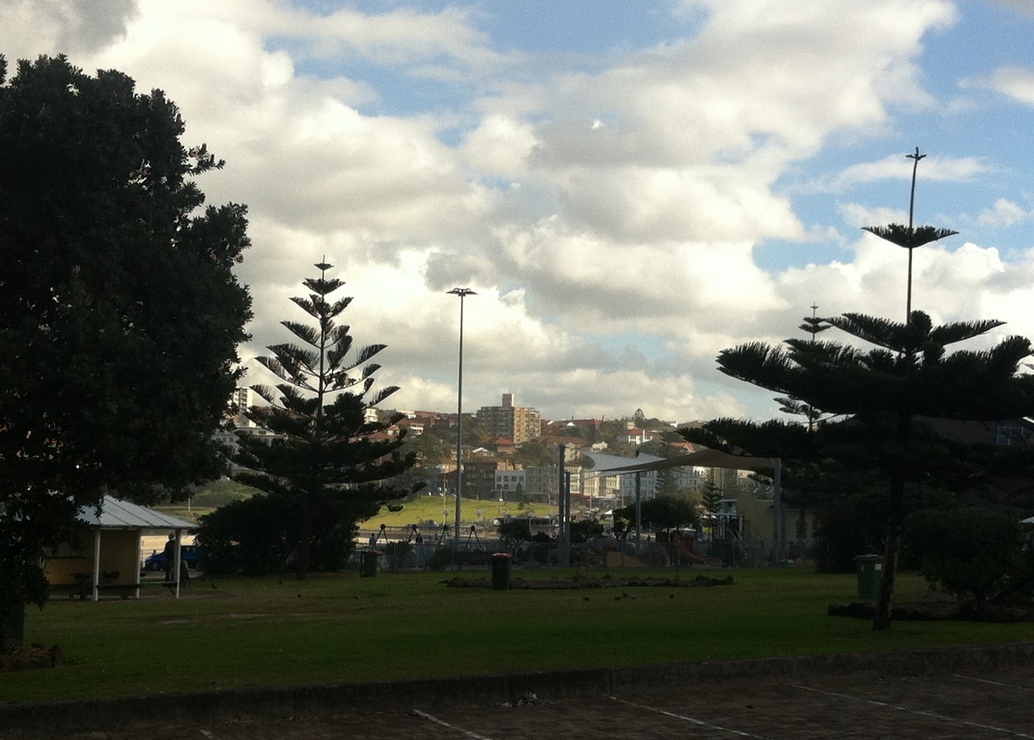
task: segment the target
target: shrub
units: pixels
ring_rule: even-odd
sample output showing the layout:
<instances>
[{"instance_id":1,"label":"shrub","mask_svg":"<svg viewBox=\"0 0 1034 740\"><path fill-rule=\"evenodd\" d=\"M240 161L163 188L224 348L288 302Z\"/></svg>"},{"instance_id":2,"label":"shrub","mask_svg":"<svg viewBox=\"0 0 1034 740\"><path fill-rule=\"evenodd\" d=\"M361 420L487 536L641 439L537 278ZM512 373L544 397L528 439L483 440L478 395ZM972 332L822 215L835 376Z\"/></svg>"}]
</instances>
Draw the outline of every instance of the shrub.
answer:
<instances>
[{"instance_id":1,"label":"shrub","mask_svg":"<svg viewBox=\"0 0 1034 740\"><path fill-rule=\"evenodd\" d=\"M1024 597L1029 599L1034 581L1034 553L1014 511L996 508L960 507L947 510L926 510L913 513L906 522L906 541L920 564L920 573L932 584L940 584L944 589L960 598L970 597L981 603Z\"/></svg>"},{"instance_id":2,"label":"shrub","mask_svg":"<svg viewBox=\"0 0 1034 740\"><path fill-rule=\"evenodd\" d=\"M296 497L268 494L257 494L248 499L232 502L201 518L197 539L205 547L207 572L221 574L262 575L284 571L291 565L295 552L298 523L303 514L302 506ZM315 571L337 571L344 566L354 546L353 539L356 535L355 514L346 500L331 499L323 502L316 516L309 556L308 569Z\"/></svg>"},{"instance_id":3,"label":"shrub","mask_svg":"<svg viewBox=\"0 0 1034 740\"><path fill-rule=\"evenodd\" d=\"M431 571L441 571L446 569L452 564L452 549L451 545L442 545L436 547L432 553L428 566Z\"/></svg>"}]
</instances>

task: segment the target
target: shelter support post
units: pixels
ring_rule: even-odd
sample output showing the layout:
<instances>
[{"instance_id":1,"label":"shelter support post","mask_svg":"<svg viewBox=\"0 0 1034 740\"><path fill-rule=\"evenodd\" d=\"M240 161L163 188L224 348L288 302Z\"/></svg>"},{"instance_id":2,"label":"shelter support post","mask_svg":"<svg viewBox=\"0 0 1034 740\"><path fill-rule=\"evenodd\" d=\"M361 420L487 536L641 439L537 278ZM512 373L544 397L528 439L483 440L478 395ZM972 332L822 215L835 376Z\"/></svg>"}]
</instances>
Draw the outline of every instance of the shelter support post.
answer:
<instances>
[{"instance_id":1,"label":"shelter support post","mask_svg":"<svg viewBox=\"0 0 1034 740\"><path fill-rule=\"evenodd\" d=\"M92 600L96 603L99 599L99 592L98 585L100 581L100 564L101 542L101 531L98 527L94 532L93 562L92 583Z\"/></svg>"}]
</instances>

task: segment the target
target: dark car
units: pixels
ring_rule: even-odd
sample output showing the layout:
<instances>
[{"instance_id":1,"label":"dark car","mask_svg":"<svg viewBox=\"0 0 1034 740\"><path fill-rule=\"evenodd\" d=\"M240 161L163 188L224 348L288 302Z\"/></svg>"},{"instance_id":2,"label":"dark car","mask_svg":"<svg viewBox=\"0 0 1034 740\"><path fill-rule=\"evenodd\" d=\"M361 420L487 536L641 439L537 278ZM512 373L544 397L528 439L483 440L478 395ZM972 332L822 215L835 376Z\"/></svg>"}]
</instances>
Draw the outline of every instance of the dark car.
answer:
<instances>
[{"instance_id":1,"label":"dark car","mask_svg":"<svg viewBox=\"0 0 1034 740\"><path fill-rule=\"evenodd\" d=\"M186 563L188 568L196 570L198 569L201 556L201 548L196 545L183 545L181 548L181 559ZM167 558L164 552L157 551L145 559L144 564L144 569L148 571L165 571L167 568Z\"/></svg>"}]
</instances>

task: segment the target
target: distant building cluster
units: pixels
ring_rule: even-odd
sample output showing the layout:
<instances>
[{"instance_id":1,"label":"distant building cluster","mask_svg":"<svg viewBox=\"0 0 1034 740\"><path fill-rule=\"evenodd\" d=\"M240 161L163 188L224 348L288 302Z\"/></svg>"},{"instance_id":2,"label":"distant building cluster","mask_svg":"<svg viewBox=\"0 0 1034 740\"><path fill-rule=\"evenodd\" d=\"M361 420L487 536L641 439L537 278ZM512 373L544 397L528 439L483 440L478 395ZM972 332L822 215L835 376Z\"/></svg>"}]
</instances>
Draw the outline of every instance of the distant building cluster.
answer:
<instances>
[{"instance_id":1,"label":"distant building cluster","mask_svg":"<svg viewBox=\"0 0 1034 740\"><path fill-rule=\"evenodd\" d=\"M481 441L463 444L463 493L465 498L514 500L555 505L560 493L559 463L561 449L575 510L602 511L627 504L635 499L635 475L602 475L598 471L629 464L631 453L636 452L636 463L662 459L635 451L642 445L671 437L678 425L673 422L648 423L639 411L634 418L620 421L599 419L544 420L538 409L516 404L513 393L503 393L499 406L482 406L473 417ZM420 461L417 474L423 476L429 492L450 495L456 488L456 413L432 411L412 411L384 434L392 436L404 430L411 439L427 433L442 440L440 459ZM657 472L644 472L639 479L640 495L650 499L663 486L681 493L700 493L708 484L724 490L739 486L736 472L693 467L674 468L665 482ZM240 388L234 396L232 410L234 427L256 434L264 433L242 414L255 400L253 392ZM668 443L672 453L684 454L695 450L688 442L676 441ZM536 455L522 455L529 444L537 449ZM372 421L379 412L375 409L367 409ZM614 445L626 456L615 455Z\"/></svg>"}]
</instances>

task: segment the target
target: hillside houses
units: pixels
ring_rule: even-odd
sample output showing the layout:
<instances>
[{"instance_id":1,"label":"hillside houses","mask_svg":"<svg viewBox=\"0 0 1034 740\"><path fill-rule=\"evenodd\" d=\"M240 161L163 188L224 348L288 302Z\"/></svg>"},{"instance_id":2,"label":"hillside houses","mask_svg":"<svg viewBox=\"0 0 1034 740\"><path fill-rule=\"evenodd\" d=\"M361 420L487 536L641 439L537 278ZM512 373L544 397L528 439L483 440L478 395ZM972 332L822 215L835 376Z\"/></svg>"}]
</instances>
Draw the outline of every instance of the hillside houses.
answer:
<instances>
[{"instance_id":1,"label":"hillside houses","mask_svg":"<svg viewBox=\"0 0 1034 740\"><path fill-rule=\"evenodd\" d=\"M565 484L569 481L573 512L606 511L635 499L635 477L631 475L600 475L593 471L635 462L647 462L662 459L654 453L663 449L665 455L691 453L695 448L678 436L675 422L646 419L639 410L633 418L544 420L536 408L517 406L513 394L503 393L499 406L483 406L474 414L464 416L462 454L463 493L465 498L518 500L555 506L561 492L560 453L563 449ZM419 461L411 476L424 482L426 492L451 495L456 489L456 413L427 410L405 411L405 417L382 434L389 437L405 434L407 451L416 453ZM740 485L736 472L690 467L678 468L666 485L678 492L698 495L708 485L731 490ZM662 476L652 471L640 477L640 494L647 499L656 495ZM236 399L236 410L247 406L253 399L242 393ZM370 409L371 420L392 412ZM251 433L261 434L263 430L249 429Z\"/></svg>"}]
</instances>

